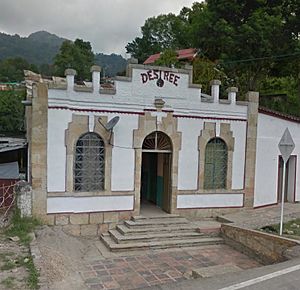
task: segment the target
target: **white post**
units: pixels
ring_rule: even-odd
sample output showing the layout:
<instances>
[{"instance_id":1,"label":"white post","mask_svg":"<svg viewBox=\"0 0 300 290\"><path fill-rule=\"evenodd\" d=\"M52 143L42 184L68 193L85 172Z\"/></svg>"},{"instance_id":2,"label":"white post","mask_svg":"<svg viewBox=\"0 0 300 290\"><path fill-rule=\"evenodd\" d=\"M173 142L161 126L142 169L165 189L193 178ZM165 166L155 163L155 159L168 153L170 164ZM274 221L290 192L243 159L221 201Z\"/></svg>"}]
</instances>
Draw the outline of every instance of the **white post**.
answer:
<instances>
[{"instance_id":1,"label":"white post","mask_svg":"<svg viewBox=\"0 0 300 290\"><path fill-rule=\"evenodd\" d=\"M282 192L281 209L280 226L280 236L282 236L283 228L283 213L284 205L285 189L286 170L286 166L287 162L284 161L283 172L283 177L282 188Z\"/></svg>"}]
</instances>

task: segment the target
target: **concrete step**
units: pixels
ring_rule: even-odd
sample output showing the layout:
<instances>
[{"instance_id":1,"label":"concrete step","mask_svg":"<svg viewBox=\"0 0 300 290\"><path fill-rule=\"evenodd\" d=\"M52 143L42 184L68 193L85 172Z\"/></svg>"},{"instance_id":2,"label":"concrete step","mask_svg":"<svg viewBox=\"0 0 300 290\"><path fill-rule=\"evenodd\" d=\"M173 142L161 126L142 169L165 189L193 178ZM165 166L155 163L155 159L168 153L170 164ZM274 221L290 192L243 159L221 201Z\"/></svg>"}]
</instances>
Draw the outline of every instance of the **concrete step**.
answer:
<instances>
[{"instance_id":1,"label":"concrete step","mask_svg":"<svg viewBox=\"0 0 300 290\"><path fill-rule=\"evenodd\" d=\"M157 233L159 232L162 233L166 233L185 232L194 231L198 230L199 227L195 225L196 226L189 224L181 224L179 225L175 224L167 226L161 227L129 227L125 225L121 224L123 225L117 225L116 229L122 234L125 235L129 235Z\"/></svg>"},{"instance_id":2,"label":"concrete step","mask_svg":"<svg viewBox=\"0 0 300 290\"><path fill-rule=\"evenodd\" d=\"M156 219L150 220L148 219L136 221L130 220L123 223L128 227L150 227L148 228L155 227L163 227L168 226L172 224L180 225L189 224L189 221L184 218L167 218L163 219Z\"/></svg>"},{"instance_id":3,"label":"concrete step","mask_svg":"<svg viewBox=\"0 0 300 290\"><path fill-rule=\"evenodd\" d=\"M137 216L132 216L132 218L131 218L133 221L148 220L166 219L175 218L179 218L182 216L175 214L160 214L162 215L145 216L141 215Z\"/></svg>"},{"instance_id":4,"label":"concrete step","mask_svg":"<svg viewBox=\"0 0 300 290\"><path fill-rule=\"evenodd\" d=\"M113 240L117 243L122 243L143 242L160 241L164 240L164 241L172 239L182 238L189 239L199 238L204 235L204 234L196 232L197 231L175 232L159 232L145 233L141 234L139 233L135 235L123 235L117 230L110 230L109 233Z\"/></svg>"},{"instance_id":5,"label":"concrete step","mask_svg":"<svg viewBox=\"0 0 300 290\"><path fill-rule=\"evenodd\" d=\"M183 239L185 238L179 239L180 238L160 241L143 242L123 243L119 244L114 241L110 234L102 234L101 239L108 248L113 252L119 252L137 250L157 249L172 248L190 247L195 246L199 246L217 244L222 244L224 239L217 237L203 237L192 239Z\"/></svg>"}]
</instances>

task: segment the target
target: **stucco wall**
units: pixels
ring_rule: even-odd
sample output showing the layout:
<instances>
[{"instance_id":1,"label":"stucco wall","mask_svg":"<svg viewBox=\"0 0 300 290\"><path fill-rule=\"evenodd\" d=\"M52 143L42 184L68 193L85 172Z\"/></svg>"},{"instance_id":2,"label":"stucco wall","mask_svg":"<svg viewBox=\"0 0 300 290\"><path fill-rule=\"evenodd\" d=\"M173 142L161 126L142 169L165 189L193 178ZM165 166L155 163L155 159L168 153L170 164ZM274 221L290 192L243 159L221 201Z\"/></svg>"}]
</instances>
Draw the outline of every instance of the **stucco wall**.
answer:
<instances>
[{"instance_id":1,"label":"stucco wall","mask_svg":"<svg viewBox=\"0 0 300 290\"><path fill-rule=\"evenodd\" d=\"M203 128L204 119L196 119L178 118L178 129L182 134L182 145L179 154L178 183L178 190L198 190L199 166L198 136ZM216 135L219 136L220 132L220 123L230 123L230 127L235 140L233 156L232 175L232 189L237 190L244 188L244 175L245 157L246 135L246 122L240 121L208 120L212 122L216 123Z\"/></svg>"},{"instance_id":2,"label":"stucco wall","mask_svg":"<svg viewBox=\"0 0 300 290\"><path fill-rule=\"evenodd\" d=\"M133 130L138 128L138 115L119 115L120 119L117 125L114 130L114 135L112 155L112 172L111 176L112 180L112 191L134 191L134 181L135 159L135 150L131 148L133 148Z\"/></svg>"},{"instance_id":3,"label":"stucco wall","mask_svg":"<svg viewBox=\"0 0 300 290\"><path fill-rule=\"evenodd\" d=\"M264 114L259 112L258 121L257 151L256 160L255 191L254 202L254 206L260 206L277 203L278 172L278 159L281 154L278 147L278 144L286 128L289 129L296 146L292 154L298 156L296 167L296 184L295 201L300 201L300 177L299 173L300 141L300 124Z\"/></svg>"},{"instance_id":4,"label":"stucco wall","mask_svg":"<svg viewBox=\"0 0 300 290\"><path fill-rule=\"evenodd\" d=\"M47 148L48 152L47 157L47 188L48 192L64 192L66 187L66 157L65 136L65 132L72 117L72 113L70 111L60 110L48 110L48 139Z\"/></svg>"}]
</instances>

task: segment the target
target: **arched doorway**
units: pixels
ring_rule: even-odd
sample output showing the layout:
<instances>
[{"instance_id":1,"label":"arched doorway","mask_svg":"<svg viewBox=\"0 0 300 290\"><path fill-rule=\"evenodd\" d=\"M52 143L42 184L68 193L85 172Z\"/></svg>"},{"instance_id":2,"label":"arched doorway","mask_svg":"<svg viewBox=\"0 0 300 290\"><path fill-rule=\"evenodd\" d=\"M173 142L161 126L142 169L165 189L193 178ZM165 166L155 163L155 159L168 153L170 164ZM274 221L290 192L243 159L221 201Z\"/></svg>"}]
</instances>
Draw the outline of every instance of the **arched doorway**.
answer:
<instances>
[{"instance_id":1,"label":"arched doorway","mask_svg":"<svg viewBox=\"0 0 300 290\"><path fill-rule=\"evenodd\" d=\"M141 182L141 204L150 203L154 204L167 212L170 212L171 204L171 187L172 149L172 144L170 139L164 132L156 131L148 135L144 140L142 147L142 159Z\"/></svg>"}]
</instances>

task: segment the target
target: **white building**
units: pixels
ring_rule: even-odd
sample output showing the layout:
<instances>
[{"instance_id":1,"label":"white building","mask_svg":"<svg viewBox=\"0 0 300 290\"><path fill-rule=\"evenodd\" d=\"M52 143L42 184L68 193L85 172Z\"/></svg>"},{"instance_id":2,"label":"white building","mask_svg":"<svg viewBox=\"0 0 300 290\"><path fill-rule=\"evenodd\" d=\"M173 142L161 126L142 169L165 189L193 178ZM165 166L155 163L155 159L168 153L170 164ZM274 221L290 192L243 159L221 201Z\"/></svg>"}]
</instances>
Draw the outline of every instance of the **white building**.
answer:
<instances>
[{"instance_id":1,"label":"white building","mask_svg":"<svg viewBox=\"0 0 300 290\"><path fill-rule=\"evenodd\" d=\"M258 108L258 92L248 92L246 102L236 101L237 88L228 88L228 99L219 99L219 81L211 81L211 97L201 95L201 87L192 83L192 68L174 69L134 64L129 64L126 77L117 77L114 90L100 89L100 67L92 67L92 87L81 87L74 84L75 70L66 69L66 82L46 81L34 76L27 76L28 100L33 102L27 110L30 176L33 189L33 213L49 224L67 225L76 232L79 225L89 224L91 229L101 231L114 226L118 221L140 213L140 208L144 203L154 203L166 212L186 215L209 216L246 207L267 206L278 202L282 177L282 164L278 144L284 131L288 127L294 139L296 146L288 165L287 200L293 202L300 201L300 177L298 173L300 148L300 120ZM114 124L113 130L106 130Z\"/></svg>"}]
</instances>

